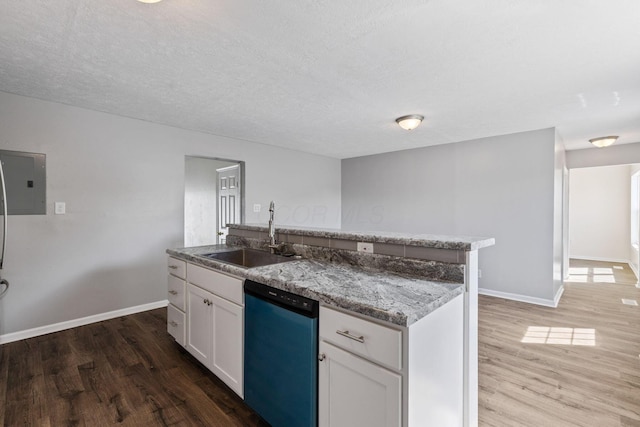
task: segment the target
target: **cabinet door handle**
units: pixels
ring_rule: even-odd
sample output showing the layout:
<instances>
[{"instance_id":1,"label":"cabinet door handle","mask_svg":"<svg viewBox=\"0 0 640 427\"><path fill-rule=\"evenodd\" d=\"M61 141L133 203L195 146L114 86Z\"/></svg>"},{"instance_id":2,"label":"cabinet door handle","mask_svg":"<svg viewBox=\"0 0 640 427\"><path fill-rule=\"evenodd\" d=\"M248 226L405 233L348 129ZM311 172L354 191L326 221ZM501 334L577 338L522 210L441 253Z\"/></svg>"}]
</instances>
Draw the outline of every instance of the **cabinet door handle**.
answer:
<instances>
[{"instance_id":1,"label":"cabinet door handle","mask_svg":"<svg viewBox=\"0 0 640 427\"><path fill-rule=\"evenodd\" d=\"M203 302L203 303L208 305L208 299L204 299Z\"/></svg>"},{"instance_id":2,"label":"cabinet door handle","mask_svg":"<svg viewBox=\"0 0 640 427\"><path fill-rule=\"evenodd\" d=\"M358 342L360 343L364 343L364 336L357 336L350 334L351 333L347 330L343 331L337 330L336 333L340 335L348 338Z\"/></svg>"},{"instance_id":3,"label":"cabinet door handle","mask_svg":"<svg viewBox=\"0 0 640 427\"><path fill-rule=\"evenodd\" d=\"M178 293L178 292L174 290L170 290L169 293L169 294L173 295L177 295Z\"/></svg>"},{"instance_id":4,"label":"cabinet door handle","mask_svg":"<svg viewBox=\"0 0 640 427\"><path fill-rule=\"evenodd\" d=\"M170 321L169 324L174 327L177 327L178 325L179 324L174 321Z\"/></svg>"},{"instance_id":5,"label":"cabinet door handle","mask_svg":"<svg viewBox=\"0 0 640 427\"><path fill-rule=\"evenodd\" d=\"M322 353L318 355L318 360L320 361L324 361L326 359L326 355L323 353Z\"/></svg>"},{"instance_id":6,"label":"cabinet door handle","mask_svg":"<svg viewBox=\"0 0 640 427\"><path fill-rule=\"evenodd\" d=\"M167 268L174 270L178 269L178 266L174 265L171 265Z\"/></svg>"}]
</instances>

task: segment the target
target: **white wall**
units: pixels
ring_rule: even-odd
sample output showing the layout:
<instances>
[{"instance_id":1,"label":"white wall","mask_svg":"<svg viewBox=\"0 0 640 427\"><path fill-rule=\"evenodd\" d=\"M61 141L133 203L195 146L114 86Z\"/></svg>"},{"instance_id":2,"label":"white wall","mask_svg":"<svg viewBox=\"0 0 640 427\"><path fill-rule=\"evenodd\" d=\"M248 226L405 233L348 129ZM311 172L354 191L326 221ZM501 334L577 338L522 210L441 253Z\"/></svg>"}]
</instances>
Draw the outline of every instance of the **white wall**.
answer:
<instances>
[{"instance_id":1,"label":"white wall","mask_svg":"<svg viewBox=\"0 0 640 427\"><path fill-rule=\"evenodd\" d=\"M629 264L636 276L636 278L640 278L640 249L637 245L633 245L631 239L632 238L631 233L635 233L631 230L628 244L629 252ZM633 164L629 166L629 181L636 174L640 172L640 164ZM637 223L640 223L640 211L635 213L636 218L635 219ZM635 218L631 218L631 215L634 215L633 211L634 210L630 209L630 223ZM635 237L639 240L640 236L640 228L639 230L634 231L638 233ZM640 199L640 190L635 196ZM633 195L630 195L630 204L632 203L632 199ZM633 226L629 228L633 231Z\"/></svg>"},{"instance_id":2,"label":"white wall","mask_svg":"<svg viewBox=\"0 0 640 427\"><path fill-rule=\"evenodd\" d=\"M554 179L553 226L553 279L554 299L558 300L563 289L564 272L568 272L568 263L569 259L567 247L568 234L566 233L568 226L568 217L565 216L567 208L565 201L568 197L568 188L565 187L565 176L567 171L566 164L566 154L562 139L555 129L555 144Z\"/></svg>"},{"instance_id":3,"label":"white wall","mask_svg":"<svg viewBox=\"0 0 640 427\"><path fill-rule=\"evenodd\" d=\"M226 158L246 161L246 206L273 200L287 210L277 217L281 224L323 227L340 227L340 160L190 131L0 92L0 149L45 153L47 157L47 216L9 216L8 245L3 276L13 285L0 303L0 335L166 299L166 248L181 246L183 241L183 200L185 155ZM67 215L53 215L54 201L66 201ZM264 218L248 209L246 217L249 222L264 222Z\"/></svg>"},{"instance_id":4,"label":"white wall","mask_svg":"<svg viewBox=\"0 0 640 427\"><path fill-rule=\"evenodd\" d=\"M485 236L496 238L496 245L480 251L481 288L498 295L544 304L553 305L558 285L554 280L554 260L563 258L554 254L554 220L554 191L557 187L558 170L563 164L562 153L558 153L554 128L535 131L344 160L342 164L342 184L343 228L354 230L382 230L403 232Z\"/></svg>"},{"instance_id":5,"label":"white wall","mask_svg":"<svg viewBox=\"0 0 640 427\"><path fill-rule=\"evenodd\" d=\"M630 257L629 249L630 237L630 165L572 169L570 173L570 258L598 260L620 262L628 262Z\"/></svg>"}]
</instances>

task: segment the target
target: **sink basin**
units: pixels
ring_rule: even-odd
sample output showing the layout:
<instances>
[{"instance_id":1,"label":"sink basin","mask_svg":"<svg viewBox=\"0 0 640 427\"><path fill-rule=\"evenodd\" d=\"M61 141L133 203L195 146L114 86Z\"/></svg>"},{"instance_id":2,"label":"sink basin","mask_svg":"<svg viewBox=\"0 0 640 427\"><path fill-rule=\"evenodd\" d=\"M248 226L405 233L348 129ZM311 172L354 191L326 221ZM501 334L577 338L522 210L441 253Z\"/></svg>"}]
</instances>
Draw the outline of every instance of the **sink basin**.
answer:
<instances>
[{"instance_id":1,"label":"sink basin","mask_svg":"<svg viewBox=\"0 0 640 427\"><path fill-rule=\"evenodd\" d=\"M242 267L249 268L270 265L290 261L291 261L295 258L272 254L268 252L245 248L244 249L232 250L231 251L203 254L197 255L205 258L212 259Z\"/></svg>"}]
</instances>

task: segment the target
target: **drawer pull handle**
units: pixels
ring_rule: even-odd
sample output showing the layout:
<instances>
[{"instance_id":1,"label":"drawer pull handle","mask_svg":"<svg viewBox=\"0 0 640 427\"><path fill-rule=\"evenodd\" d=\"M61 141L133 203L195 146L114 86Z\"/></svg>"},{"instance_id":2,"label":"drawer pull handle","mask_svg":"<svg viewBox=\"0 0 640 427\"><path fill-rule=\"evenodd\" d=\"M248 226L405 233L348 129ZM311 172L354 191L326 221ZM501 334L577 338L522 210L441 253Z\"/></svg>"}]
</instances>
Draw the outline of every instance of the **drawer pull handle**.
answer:
<instances>
[{"instance_id":1,"label":"drawer pull handle","mask_svg":"<svg viewBox=\"0 0 640 427\"><path fill-rule=\"evenodd\" d=\"M174 265L170 265L169 268L173 270L179 269L178 268L178 266Z\"/></svg>"},{"instance_id":2,"label":"drawer pull handle","mask_svg":"<svg viewBox=\"0 0 640 427\"><path fill-rule=\"evenodd\" d=\"M169 294L173 295L177 295L178 293L178 292L174 290L170 290L169 293Z\"/></svg>"},{"instance_id":3,"label":"drawer pull handle","mask_svg":"<svg viewBox=\"0 0 640 427\"><path fill-rule=\"evenodd\" d=\"M336 333L340 335L348 338L358 342L360 343L364 343L364 336L357 336L350 334L348 330L343 331L337 330Z\"/></svg>"},{"instance_id":4,"label":"drawer pull handle","mask_svg":"<svg viewBox=\"0 0 640 427\"><path fill-rule=\"evenodd\" d=\"M173 327L177 327L178 325L179 324L174 321L170 321L169 324Z\"/></svg>"}]
</instances>

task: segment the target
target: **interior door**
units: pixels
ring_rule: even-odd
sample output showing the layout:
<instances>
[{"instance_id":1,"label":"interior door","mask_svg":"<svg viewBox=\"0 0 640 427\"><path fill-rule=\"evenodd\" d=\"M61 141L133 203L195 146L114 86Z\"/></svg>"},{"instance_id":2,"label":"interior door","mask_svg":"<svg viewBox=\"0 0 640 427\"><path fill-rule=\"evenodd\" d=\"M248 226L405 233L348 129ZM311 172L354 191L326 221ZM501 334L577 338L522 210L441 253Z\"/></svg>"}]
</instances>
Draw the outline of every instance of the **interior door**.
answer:
<instances>
[{"instance_id":1,"label":"interior door","mask_svg":"<svg viewBox=\"0 0 640 427\"><path fill-rule=\"evenodd\" d=\"M241 192L240 171L240 164L218 169L217 170L218 192L218 243L221 244L225 243L228 232L227 224L235 224L241 222L240 209Z\"/></svg>"}]
</instances>

